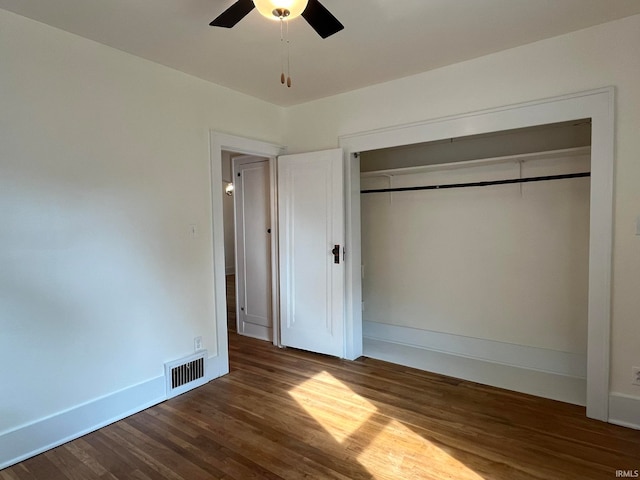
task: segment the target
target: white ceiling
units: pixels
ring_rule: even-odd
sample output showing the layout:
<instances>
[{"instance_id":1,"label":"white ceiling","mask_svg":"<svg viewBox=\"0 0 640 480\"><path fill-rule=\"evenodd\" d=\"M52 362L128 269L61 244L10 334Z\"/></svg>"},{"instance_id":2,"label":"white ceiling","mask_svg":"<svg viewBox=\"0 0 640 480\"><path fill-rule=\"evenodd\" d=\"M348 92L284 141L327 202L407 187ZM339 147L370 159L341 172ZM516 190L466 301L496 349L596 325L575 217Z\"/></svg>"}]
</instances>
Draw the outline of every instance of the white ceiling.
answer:
<instances>
[{"instance_id":1,"label":"white ceiling","mask_svg":"<svg viewBox=\"0 0 640 480\"><path fill-rule=\"evenodd\" d=\"M345 26L344 30L327 39L321 39L301 17L290 22L292 88L288 89L280 84L281 61L279 23L266 20L255 9L232 29L208 27L208 23L236 0L0 0L2 8L267 101L278 105L289 106L421 72L627 16L640 13L640 0L320 0Z\"/></svg>"}]
</instances>

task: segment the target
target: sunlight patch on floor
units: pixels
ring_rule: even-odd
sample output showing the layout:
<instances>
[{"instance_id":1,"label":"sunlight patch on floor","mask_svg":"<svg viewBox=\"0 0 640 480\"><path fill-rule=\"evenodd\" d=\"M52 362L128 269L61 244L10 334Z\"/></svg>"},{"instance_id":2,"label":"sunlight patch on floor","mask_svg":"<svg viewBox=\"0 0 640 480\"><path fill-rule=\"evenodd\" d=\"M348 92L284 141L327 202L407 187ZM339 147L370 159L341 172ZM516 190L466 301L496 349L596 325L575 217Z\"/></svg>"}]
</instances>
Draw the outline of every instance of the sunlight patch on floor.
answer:
<instances>
[{"instance_id":1,"label":"sunlight patch on floor","mask_svg":"<svg viewBox=\"0 0 640 480\"><path fill-rule=\"evenodd\" d=\"M290 390L289 393L304 410L338 442L345 445L361 465L382 478L408 478L474 480L485 480L481 476L441 448L398 421L379 412L373 404L327 372L321 372Z\"/></svg>"},{"instance_id":2,"label":"sunlight patch on floor","mask_svg":"<svg viewBox=\"0 0 640 480\"><path fill-rule=\"evenodd\" d=\"M358 462L370 471L382 472L390 478L422 478L468 480L485 480L482 476L469 468L439 447L396 420L391 419L357 458Z\"/></svg>"},{"instance_id":3,"label":"sunlight patch on floor","mask_svg":"<svg viewBox=\"0 0 640 480\"><path fill-rule=\"evenodd\" d=\"M342 443L361 427L376 411L376 407L368 401L354 392L327 372L320 372L310 379L292 389L289 393L305 410L315 420L338 442ZM323 391L327 396L319 395L319 390ZM335 399L339 399L338 404Z\"/></svg>"}]
</instances>

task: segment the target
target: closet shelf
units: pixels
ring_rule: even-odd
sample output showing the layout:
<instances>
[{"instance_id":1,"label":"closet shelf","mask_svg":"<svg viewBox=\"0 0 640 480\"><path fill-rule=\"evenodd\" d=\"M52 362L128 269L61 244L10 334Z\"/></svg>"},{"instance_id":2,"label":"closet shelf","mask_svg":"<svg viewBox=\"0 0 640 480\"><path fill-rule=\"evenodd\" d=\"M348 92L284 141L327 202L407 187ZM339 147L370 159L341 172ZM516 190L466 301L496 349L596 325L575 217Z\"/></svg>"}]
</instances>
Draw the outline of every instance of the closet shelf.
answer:
<instances>
[{"instance_id":1,"label":"closet shelf","mask_svg":"<svg viewBox=\"0 0 640 480\"><path fill-rule=\"evenodd\" d=\"M385 176L392 176L409 175L419 173L427 173L435 171L451 170L477 166L505 164L508 163L527 163L532 161L541 160L557 157L566 157L567 159L578 156L589 155L591 151L591 147L576 147L567 149L555 150L531 153L479 159L456 162L429 164L416 166L370 171L364 171L360 173L361 178L367 178Z\"/></svg>"}]
</instances>

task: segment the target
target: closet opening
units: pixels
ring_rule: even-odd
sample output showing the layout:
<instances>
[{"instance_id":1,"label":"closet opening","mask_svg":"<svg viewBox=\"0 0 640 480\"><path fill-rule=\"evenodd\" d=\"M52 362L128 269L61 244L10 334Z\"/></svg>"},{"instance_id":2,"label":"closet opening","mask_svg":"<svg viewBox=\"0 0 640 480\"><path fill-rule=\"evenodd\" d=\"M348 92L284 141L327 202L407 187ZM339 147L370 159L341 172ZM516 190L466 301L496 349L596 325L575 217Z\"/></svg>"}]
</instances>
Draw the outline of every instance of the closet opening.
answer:
<instances>
[{"instance_id":1,"label":"closet opening","mask_svg":"<svg viewBox=\"0 0 640 480\"><path fill-rule=\"evenodd\" d=\"M363 350L365 355L463 379L586 406L586 394L589 300L591 119L583 119L360 152L360 188Z\"/></svg>"}]
</instances>

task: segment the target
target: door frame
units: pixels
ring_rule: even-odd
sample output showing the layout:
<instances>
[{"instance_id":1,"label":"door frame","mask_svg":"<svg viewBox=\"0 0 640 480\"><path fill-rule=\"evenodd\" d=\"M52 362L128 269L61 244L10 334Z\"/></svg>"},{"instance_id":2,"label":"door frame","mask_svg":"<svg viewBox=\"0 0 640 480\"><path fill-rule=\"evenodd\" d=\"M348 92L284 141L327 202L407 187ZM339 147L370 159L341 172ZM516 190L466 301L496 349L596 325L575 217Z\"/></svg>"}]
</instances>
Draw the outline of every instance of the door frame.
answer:
<instances>
[{"instance_id":1,"label":"door frame","mask_svg":"<svg viewBox=\"0 0 640 480\"><path fill-rule=\"evenodd\" d=\"M612 246L613 236L613 203L615 119L615 87L607 87L578 93L435 119L427 121L340 136L339 145L344 149L345 169L346 244L348 253L346 267L345 332L345 358L354 359L362 355L362 312L360 176L358 152L458 137L588 118L592 120L589 274L587 369L587 417L608 422L609 410Z\"/></svg>"},{"instance_id":2,"label":"door frame","mask_svg":"<svg viewBox=\"0 0 640 480\"><path fill-rule=\"evenodd\" d=\"M285 148L279 145L216 131L210 129L210 169L211 191L213 270L214 289L213 294L215 313L217 352L223 366L220 374L225 374L229 372L227 323L226 318L227 312L224 249L224 233L222 175L222 154L223 150L269 158L271 199L270 204L272 224L272 243L271 247L272 265L277 265L277 208L276 203L277 185L276 158L285 153ZM273 343L279 346L279 302L275 300L272 304L274 335ZM272 268L272 296L276 300L279 294L277 269Z\"/></svg>"}]
</instances>

